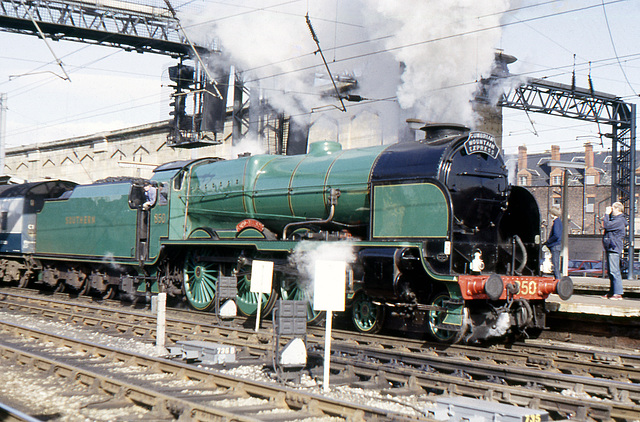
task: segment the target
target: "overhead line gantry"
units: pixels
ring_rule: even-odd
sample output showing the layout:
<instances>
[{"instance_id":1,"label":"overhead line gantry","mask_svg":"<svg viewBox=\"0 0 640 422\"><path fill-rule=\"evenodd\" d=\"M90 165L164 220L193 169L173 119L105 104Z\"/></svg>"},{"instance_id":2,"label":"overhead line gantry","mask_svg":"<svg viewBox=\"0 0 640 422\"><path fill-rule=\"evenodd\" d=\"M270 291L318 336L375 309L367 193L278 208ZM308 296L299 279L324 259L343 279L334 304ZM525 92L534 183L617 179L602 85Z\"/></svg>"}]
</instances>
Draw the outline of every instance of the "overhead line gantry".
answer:
<instances>
[{"instance_id":1,"label":"overhead line gantry","mask_svg":"<svg viewBox=\"0 0 640 422\"><path fill-rule=\"evenodd\" d=\"M68 40L116 47L131 51L148 52L177 56L188 56L190 49L179 29L178 21L173 17L168 9L115 0L93 0L71 1L43 0L0 0L0 24L2 30L31 35L38 35L30 16L34 16L43 32L54 40Z\"/></svg>"}]
</instances>

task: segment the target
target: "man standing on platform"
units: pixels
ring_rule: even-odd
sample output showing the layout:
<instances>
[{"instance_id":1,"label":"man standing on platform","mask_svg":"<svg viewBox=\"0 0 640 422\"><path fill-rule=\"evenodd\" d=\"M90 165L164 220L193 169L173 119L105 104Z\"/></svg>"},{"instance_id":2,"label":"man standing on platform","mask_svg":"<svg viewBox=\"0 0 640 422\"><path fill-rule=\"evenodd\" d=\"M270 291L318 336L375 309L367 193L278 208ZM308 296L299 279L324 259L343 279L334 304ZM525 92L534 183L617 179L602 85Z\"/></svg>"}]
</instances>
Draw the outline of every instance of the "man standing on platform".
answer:
<instances>
[{"instance_id":1,"label":"man standing on platform","mask_svg":"<svg viewBox=\"0 0 640 422\"><path fill-rule=\"evenodd\" d=\"M606 207L605 214L601 223L604 230L603 245L607 258L607 267L610 284L609 293L603 297L615 300L622 300L623 288L620 266L620 256L623 250L623 239L625 234L627 223L624 213L624 208L623 204L619 202L614 202L611 207Z\"/></svg>"},{"instance_id":2,"label":"man standing on platform","mask_svg":"<svg viewBox=\"0 0 640 422\"><path fill-rule=\"evenodd\" d=\"M545 244L549 249L552 255L552 261L554 278L558 280L561 278L561 271L560 258L562 246L562 236L563 228L561 216L561 210L557 207L552 207L549 212L553 219L552 227L551 228L548 239Z\"/></svg>"}]
</instances>

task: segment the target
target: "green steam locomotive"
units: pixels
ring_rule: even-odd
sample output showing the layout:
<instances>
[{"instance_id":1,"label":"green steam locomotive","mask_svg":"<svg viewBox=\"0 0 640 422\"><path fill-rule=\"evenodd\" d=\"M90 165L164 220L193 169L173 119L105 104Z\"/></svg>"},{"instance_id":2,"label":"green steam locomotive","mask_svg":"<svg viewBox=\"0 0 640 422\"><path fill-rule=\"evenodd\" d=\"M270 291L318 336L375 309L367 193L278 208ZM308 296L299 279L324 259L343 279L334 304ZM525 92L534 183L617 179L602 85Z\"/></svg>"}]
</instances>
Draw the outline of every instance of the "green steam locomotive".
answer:
<instances>
[{"instance_id":1,"label":"green steam locomotive","mask_svg":"<svg viewBox=\"0 0 640 422\"><path fill-rule=\"evenodd\" d=\"M525 189L509 185L507 169L492 136L455 125L427 125L424 140L344 151L338 142L311 143L308 154L294 156L246 155L230 161L213 158L167 163L156 168L151 182L158 192L150 208L146 205L144 181L125 179L78 186L60 180L0 189L3 229L0 235L0 275L4 280L109 297L119 294L131 297L162 291L185 300L194 308L206 312L214 307L219 281L232 276L237 286L236 306L242 315L253 316L261 302L263 315L269 312L278 298L309 300L308 322L322 321L323 313L312 310L308 276L298 258L325 249L349 261L346 289L351 318L358 331L373 333L385 326L401 330L424 331L442 342L471 341L542 329L545 325L544 300L553 292L566 299L572 294L572 280L543 277L540 272L540 216L535 200ZM251 265L255 259L274 262L273 290L260 298L250 290Z\"/></svg>"}]
</instances>

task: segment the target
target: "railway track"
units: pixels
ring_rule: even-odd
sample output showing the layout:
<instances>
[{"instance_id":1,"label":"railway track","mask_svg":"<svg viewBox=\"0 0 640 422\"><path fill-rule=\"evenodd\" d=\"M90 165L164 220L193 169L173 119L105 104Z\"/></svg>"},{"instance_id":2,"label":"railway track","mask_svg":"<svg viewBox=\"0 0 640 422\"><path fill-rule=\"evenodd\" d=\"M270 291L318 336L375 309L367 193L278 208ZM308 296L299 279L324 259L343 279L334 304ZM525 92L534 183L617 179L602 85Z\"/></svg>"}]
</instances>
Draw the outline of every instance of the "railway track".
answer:
<instances>
[{"instance_id":1,"label":"railway track","mask_svg":"<svg viewBox=\"0 0 640 422\"><path fill-rule=\"evenodd\" d=\"M49 333L5 321L0 324L0 358L3 362L66 380L74 386L64 392L81 396L92 395L92 408L127 409L135 406L148 411L147 417L152 416L154 420L230 420L234 421L317 420L333 417L343 420L408 421L429 420L418 416L404 415L392 411L340 400L316 394L297 391L279 384L249 380L183 363L121 350L116 348Z\"/></svg>"},{"instance_id":2,"label":"railway track","mask_svg":"<svg viewBox=\"0 0 640 422\"><path fill-rule=\"evenodd\" d=\"M14 408L3 403L0 403L0 420L4 422L42 422L38 419L30 416Z\"/></svg>"},{"instance_id":3,"label":"railway track","mask_svg":"<svg viewBox=\"0 0 640 422\"><path fill-rule=\"evenodd\" d=\"M570 418L604 420L617 419L632 420L640 418L640 356L636 354L608 352L598 349L546 343L518 343L508 346L475 347L467 346L445 346L414 340L377 336L355 335L351 332L337 330L332 333L333 340L331 364L334 371L330 382L336 385L342 384L371 389L396 397L409 395L434 397L452 395L461 395L548 411L554 419ZM4 293L0 301L0 309L38 314L67 323L79 323L121 335L131 336L152 341L155 336L155 318L149 312L87 304L56 299ZM236 326L217 326L194 321L193 313L169 312L167 335L172 342L188 339L206 340L232 344L244 351L245 358L266 362L273 348L272 337L267 328L262 333ZM312 356L322 354L323 330L310 329L307 338ZM311 369L311 377L321 377L318 370Z\"/></svg>"}]
</instances>

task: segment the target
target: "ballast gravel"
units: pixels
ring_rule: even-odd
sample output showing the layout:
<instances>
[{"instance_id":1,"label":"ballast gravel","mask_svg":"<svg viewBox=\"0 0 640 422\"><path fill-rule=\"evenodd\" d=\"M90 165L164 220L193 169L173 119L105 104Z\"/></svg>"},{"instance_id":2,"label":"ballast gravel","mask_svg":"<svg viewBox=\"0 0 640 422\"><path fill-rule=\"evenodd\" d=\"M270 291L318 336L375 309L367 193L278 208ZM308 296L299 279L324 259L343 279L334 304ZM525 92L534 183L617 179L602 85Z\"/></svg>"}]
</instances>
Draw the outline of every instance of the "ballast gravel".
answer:
<instances>
[{"instance_id":1,"label":"ballast gravel","mask_svg":"<svg viewBox=\"0 0 640 422\"><path fill-rule=\"evenodd\" d=\"M112 409L99 409L101 402L105 401L105 395L75 394L80 391L68 391L70 387L67 381L53 376L43 377L42 371L24 368L18 365L0 361L0 401L41 419L54 422L124 421L149 420L149 410L135 406ZM36 316L0 310L0 321L5 321L48 332L153 357L160 356L154 344L139 339L96 332L87 327L81 327ZM423 416L428 409L433 409L433 403L424 396L405 396L401 399L375 391L343 386L332 386L329 392L324 391L322 385L304 374L299 384L286 384L291 388L295 388L320 395L325 395L347 401L414 416ZM227 374L250 380L277 383L264 368L257 366L242 366L236 368L219 371ZM177 388L187 388L194 385L192 381L171 379L162 374L150 373L136 376L162 385ZM120 372L139 372L139 367L128 367L125 363L116 364L110 363L109 370ZM323 417L315 420L317 422L330 422L345 420L337 417Z\"/></svg>"}]
</instances>

